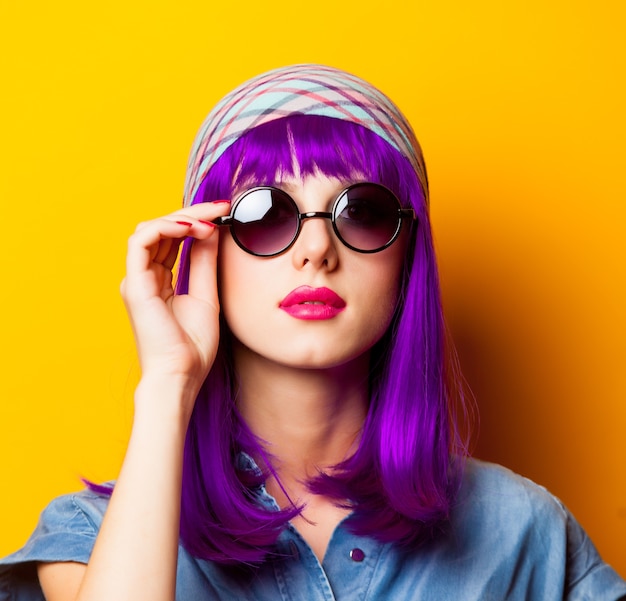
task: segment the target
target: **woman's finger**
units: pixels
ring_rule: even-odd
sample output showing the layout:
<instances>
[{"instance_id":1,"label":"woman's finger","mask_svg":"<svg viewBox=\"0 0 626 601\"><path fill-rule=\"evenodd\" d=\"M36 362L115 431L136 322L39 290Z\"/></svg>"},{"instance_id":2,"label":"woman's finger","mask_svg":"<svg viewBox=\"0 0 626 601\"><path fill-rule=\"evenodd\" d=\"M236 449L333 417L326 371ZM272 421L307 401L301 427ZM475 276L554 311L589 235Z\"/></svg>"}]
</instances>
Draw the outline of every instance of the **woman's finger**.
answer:
<instances>
[{"instance_id":1,"label":"woman's finger","mask_svg":"<svg viewBox=\"0 0 626 601\"><path fill-rule=\"evenodd\" d=\"M217 308L219 305L217 289L217 259L219 232L215 232L211 237L203 240L194 240L191 250L190 256L189 277L188 294L203 301L208 303Z\"/></svg>"},{"instance_id":2,"label":"woman's finger","mask_svg":"<svg viewBox=\"0 0 626 601\"><path fill-rule=\"evenodd\" d=\"M186 237L192 237L201 240L209 238L213 233L216 226L210 222L222 215L228 214L229 203L224 202L219 203L206 203L186 208L161 218L139 224L134 233L129 239L127 261L127 279L144 274L154 267L159 266L171 270L175 262L181 241Z\"/></svg>"},{"instance_id":3,"label":"woman's finger","mask_svg":"<svg viewBox=\"0 0 626 601\"><path fill-rule=\"evenodd\" d=\"M152 221L149 226L140 226L129 239L126 263L126 279L125 290L128 295L142 297L148 297L158 293L160 287L155 278L155 269L168 269L161 263L155 262L155 257L159 256L159 250L162 245L174 245L177 250L180 242L189 232L191 226L164 219Z\"/></svg>"}]
</instances>

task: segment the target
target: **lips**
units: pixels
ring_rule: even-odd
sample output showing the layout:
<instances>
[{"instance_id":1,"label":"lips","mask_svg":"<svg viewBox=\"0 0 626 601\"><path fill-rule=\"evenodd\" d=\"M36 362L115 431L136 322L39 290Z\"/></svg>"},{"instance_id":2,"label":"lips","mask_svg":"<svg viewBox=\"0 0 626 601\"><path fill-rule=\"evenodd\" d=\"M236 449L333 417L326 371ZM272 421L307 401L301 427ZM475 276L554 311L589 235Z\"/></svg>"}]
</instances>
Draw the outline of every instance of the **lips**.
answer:
<instances>
[{"instance_id":1,"label":"lips","mask_svg":"<svg viewBox=\"0 0 626 601\"><path fill-rule=\"evenodd\" d=\"M345 309L346 303L342 298L333 291L328 288L323 287L319 288L314 288L307 286L301 286L289 293L281 302L279 307L293 317L305 320L318 320L331 319Z\"/></svg>"}]
</instances>

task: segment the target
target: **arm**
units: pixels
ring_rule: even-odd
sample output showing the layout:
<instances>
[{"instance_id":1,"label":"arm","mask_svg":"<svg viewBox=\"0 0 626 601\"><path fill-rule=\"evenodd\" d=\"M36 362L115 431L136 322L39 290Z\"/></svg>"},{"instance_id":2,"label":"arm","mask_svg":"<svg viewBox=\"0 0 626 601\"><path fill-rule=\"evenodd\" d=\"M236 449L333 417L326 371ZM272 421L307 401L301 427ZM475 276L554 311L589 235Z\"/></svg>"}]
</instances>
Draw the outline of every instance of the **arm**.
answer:
<instances>
[{"instance_id":1,"label":"arm","mask_svg":"<svg viewBox=\"0 0 626 601\"><path fill-rule=\"evenodd\" d=\"M47 601L118 601L131 600L170 601L174 600L178 542L183 449L186 431L197 393L213 362L217 350L219 307L216 282L217 231L207 222L228 211L228 204L203 204L140 225L129 241L126 276L121 288L135 336L142 372L141 380L135 394L135 414L127 453L88 566L72 563L40 564L38 573ZM189 295L173 295L171 272L184 236L196 238L192 249Z\"/></svg>"}]
</instances>

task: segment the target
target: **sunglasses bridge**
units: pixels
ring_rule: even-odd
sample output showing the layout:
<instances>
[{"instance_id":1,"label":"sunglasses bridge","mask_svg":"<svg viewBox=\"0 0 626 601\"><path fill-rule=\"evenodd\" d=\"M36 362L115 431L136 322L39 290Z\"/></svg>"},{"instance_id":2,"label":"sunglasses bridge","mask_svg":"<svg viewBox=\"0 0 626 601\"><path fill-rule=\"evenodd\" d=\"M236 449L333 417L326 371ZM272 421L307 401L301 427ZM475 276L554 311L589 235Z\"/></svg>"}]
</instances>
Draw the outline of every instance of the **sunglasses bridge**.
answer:
<instances>
[{"instance_id":1,"label":"sunglasses bridge","mask_svg":"<svg viewBox=\"0 0 626 601\"><path fill-rule=\"evenodd\" d=\"M301 222L305 219L316 218L325 218L333 220L333 213L329 212L306 212L304 213L298 213L298 217Z\"/></svg>"}]
</instances>

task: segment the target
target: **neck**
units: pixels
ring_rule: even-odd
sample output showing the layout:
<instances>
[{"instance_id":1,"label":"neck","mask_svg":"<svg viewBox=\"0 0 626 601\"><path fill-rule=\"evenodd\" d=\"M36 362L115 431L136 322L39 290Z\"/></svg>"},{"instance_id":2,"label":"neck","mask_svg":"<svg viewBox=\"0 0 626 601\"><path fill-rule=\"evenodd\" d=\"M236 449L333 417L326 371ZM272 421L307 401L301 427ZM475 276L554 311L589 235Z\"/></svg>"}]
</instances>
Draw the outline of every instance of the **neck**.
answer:
<instances>
[{"instance_id":1,"label":"neck","mask_svg":"<svg viewBox=\"0 0 626 601\"><path fill-rule=\"evenodd\" d=\"M284 484L302 482L323 469L338 463L350 455L356 444L367 412L369 392L368 381L369 355L364 355L346 364L326 369L301 369L278 364L260 356L235 342L234 356L238 382L237 402L240 413L254 434L267 443L266 449L273 457L273 465Z\"/></svg>"}]
</instances>

